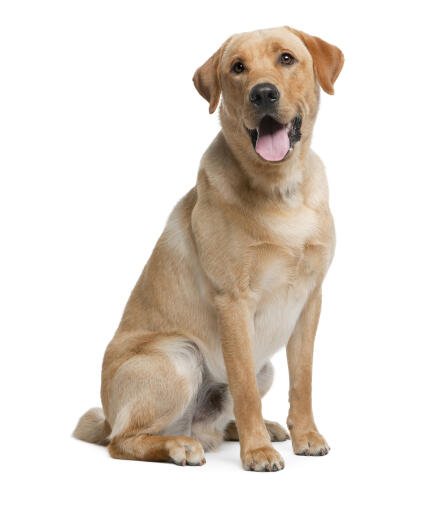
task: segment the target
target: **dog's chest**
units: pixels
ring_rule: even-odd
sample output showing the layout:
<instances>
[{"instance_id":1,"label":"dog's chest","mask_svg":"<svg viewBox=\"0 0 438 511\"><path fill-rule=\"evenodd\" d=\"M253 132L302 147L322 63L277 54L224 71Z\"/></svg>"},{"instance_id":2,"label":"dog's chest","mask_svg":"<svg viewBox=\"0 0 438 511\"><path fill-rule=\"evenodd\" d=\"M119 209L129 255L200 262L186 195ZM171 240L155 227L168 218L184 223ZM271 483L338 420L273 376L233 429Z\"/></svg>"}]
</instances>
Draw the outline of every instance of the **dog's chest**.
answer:
<instances>
[{"instance_id":1,"label":"dog's chest","mask_svg":"<svg viewBox=\"0 0 438 511\"><path fill-rule=\"evenodd\" d=\"M325 247L315 240L320 226L318 214L304 207L298 214L283 217L270 222L270 236L265 243L260 244L257 259L256 270L251 280L257 297L254 315L254 325L253 344L255 363L257 371L279 349L287 344L309 295L315 287L325 263Z\"/></svg>"},{"instance_id":2,"label":"dog's chest","mask_svg":"<svg viewBox=\"0 0 438 511\"><path fill-rule=\"evenodd\" d=\"M286 345L292 333L307 298L308 294L303 290L298 291L290 287L285 287L276 294L263 302L257 309L254 316L254 325L253 348L256 370L259 371L266 361L277 351L281 348Z\"/></svg>"}]
</instances>

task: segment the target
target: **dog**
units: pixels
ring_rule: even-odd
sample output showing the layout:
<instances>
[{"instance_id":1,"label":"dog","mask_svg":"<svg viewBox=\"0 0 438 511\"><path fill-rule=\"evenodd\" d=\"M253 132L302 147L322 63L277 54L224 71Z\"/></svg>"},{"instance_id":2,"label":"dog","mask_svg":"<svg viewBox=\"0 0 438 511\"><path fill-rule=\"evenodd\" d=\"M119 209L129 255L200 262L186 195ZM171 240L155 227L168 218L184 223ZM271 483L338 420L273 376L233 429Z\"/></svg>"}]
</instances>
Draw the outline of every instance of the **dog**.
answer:
<instances>
[{"instance_id":1,"label":"dog","mask_svg":"<svg viewBox=\"0 0 438 511\"><path fill-rule=\"evenodd\" d=\"M176 205L129 299L118 328L104 355L101 392L103 410L94 407L81 417L73 435L85 441L106 445L113 458L149 461L166 461L181 465L204 465L206 451L214 449L224 440L239 440L243 469L258 471L277 471L284 468L284 461L271 442L287 440L290 436L279 424L263 420L260 402L273 381L272 355L285 345L290 378L288 426L295 454L325 456L330 448L314 423L311 400L313 346L321 305L321 286L333 257L336 236L328 202L328 189L323 163L310 147L312 132L319 104L320 88L330 95L345 60L339 48L288 26L233 35L195 72L193 80L198 93L209 103L210 114L220 105L221 130L201 159L197 183Z\"/></svg>"}]
</instances>

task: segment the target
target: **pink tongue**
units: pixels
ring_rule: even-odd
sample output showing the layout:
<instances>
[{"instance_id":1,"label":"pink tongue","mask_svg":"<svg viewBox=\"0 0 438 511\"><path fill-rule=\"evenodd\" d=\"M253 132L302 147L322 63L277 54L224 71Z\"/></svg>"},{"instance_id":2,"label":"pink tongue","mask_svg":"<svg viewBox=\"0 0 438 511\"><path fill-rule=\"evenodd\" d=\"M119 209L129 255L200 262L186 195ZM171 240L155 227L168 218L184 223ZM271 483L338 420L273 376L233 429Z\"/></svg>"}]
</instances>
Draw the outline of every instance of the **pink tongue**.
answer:
<instances>
[{"instance_id":1,"label":"pink tongue","mask_svg":"<svg viewBox=\"0 0 438 511\"><path fill-rule=\"evenodd\" d=\"M283 159L289 150L289 140L286 126L272 133L260 134L255 147L256 152L264 159L270 161L279 161Z\"/></svg>"}]
</instances>

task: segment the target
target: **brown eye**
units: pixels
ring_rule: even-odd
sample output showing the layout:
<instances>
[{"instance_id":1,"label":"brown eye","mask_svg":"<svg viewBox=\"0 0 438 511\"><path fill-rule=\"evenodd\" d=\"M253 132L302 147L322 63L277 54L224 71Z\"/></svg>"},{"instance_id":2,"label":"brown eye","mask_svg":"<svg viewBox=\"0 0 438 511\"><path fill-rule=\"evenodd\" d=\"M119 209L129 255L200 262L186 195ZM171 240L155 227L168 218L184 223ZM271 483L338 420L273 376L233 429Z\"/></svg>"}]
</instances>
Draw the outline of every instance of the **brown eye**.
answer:
<instances>
[{"instance_id":1,"label":"brown eye","mask_svg":"<svg viewBox=\"0 0 438 511\"><path fill-rule=\"evenodd\" d=\"M232 71L237 74L242 73L245 69L245 67L242 62L239 61L234 64L232 68Z\"/></svg>"},{"instance_id":2,"label":"brown eye","mask_svg":"<svg viewBox=\"0 0 438 511\"><path fill-rule=\"evenodd\" d=\"M288 65L290 65L294 63L295 61L295 59L291 54L287 53L282 53L280 57L280 60L281 64Z\"/></svg>"}]
</instances>

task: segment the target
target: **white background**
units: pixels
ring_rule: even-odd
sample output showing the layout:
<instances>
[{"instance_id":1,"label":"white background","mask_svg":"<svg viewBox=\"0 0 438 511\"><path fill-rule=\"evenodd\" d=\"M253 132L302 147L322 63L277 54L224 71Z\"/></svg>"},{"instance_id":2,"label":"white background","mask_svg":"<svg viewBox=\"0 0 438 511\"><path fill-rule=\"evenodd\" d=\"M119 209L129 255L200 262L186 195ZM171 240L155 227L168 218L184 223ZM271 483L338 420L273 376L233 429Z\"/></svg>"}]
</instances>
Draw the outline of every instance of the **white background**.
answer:
<instances>
[{"instance_id":1,"label":"white background","mask_svg":"<svg viewBox=\"0 0 438 511\"><path fill-rule=\"evenodd\" d=\"M436 509L437 403L437 170L437 37L433 2L269 1L164 2L100 1L13 1L0 3L1 337L1 449L3 509L301 509ZM316 346L314 374L314 406L317 423L333 449L324 458L294 457L289 442L279 445L287 466L281 473L248 473L241 470L237 444L224 445L218 453L207 454L207 465L197 468L112 460L104 448L73 440L70 435L81 413L99 403L100 367L104 350L118 323L126 300L174 204L195 182L199 158L219 128L217 117L208 115L208 105L192 87L192 74L231 33L288 24L339 45L347 59L333 98L324 95L312 145L326 164L338 237L337 252L324 287L324 304ZM265 418L286 422L288 379L283 351L275 356L276 380L263 405Z\"/></svg>"}]
</instances>

